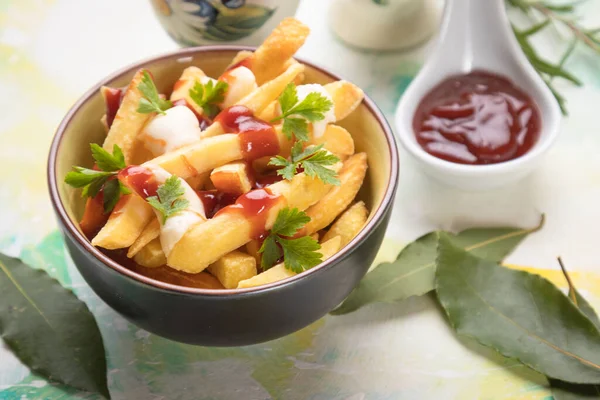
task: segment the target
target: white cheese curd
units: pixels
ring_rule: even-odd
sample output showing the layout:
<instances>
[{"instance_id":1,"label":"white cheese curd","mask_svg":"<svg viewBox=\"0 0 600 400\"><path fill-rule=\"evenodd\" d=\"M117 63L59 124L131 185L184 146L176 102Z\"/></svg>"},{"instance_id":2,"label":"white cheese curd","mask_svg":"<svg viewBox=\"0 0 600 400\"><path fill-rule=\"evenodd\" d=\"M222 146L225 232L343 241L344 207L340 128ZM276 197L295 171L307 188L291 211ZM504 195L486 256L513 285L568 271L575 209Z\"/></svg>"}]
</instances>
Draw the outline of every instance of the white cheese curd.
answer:
<instances>
[{"instance_id":1,"label":"white cheese curd","mask_svg":"<svg viewBox=\"0 0 600 400\"><path fill-rule=\"evenodd\" d=\"M206 220L206 216L203 204L193 189L189 186L185 180L178 178L184 191L182 198L188 200L189 204L185 209L169 217L163 225L162 222L162 216L156 209L155 212L161 224L160 242L164 253L168 256L176 244L186 233L193 225ZM153 172L159 184L163 184L171 175L165 170L153 164L145 165Z\"/></svg>"},{"instance_id":2,"label":"white cheese curd","mask_svg":"<svg viewBox=\"0 0 600 400\"><path fill-rule=\"evenodd\" d=\"M144 142L145 147L149 150L156 156L169 152L185 145L199 140L201 133L200 125L196 116L187 106L175 106L165 111L165 114L158 114L148 122L144 128L141 136Z\"/></svg>"},{"instance_id":3,"label":"white cheese curd","mask_svg":"<svg viewBox=\"0 0 600 400\"><path fill-rule=\"evenodd\" d=\"M297 89L298 102L303 101L309 93L313 92L317 92L328 99L332 102L332 107L328 111L324 113L324 119L319 121L312 122L312 127L313 137L316 138L322 137L325 131L328 124L336 121L334 107L332 98L325 88L319 84L307 84L303 85L297 86L296 91Z\"/></svg>"},{"instance_id":4,"label":"white cheese curd","mask_svg":"<svg viewBox=\"0 0 600 400\"><path fill-rule=\"evenodd\" d=\"M227 82L229 86L221 106L222 109L229 107L235 104L240 100L253 91L257 89L256 79L251 70L246 67L242 66L226 72L221 78L221 80Z\"/></svg>"}]
</instances>

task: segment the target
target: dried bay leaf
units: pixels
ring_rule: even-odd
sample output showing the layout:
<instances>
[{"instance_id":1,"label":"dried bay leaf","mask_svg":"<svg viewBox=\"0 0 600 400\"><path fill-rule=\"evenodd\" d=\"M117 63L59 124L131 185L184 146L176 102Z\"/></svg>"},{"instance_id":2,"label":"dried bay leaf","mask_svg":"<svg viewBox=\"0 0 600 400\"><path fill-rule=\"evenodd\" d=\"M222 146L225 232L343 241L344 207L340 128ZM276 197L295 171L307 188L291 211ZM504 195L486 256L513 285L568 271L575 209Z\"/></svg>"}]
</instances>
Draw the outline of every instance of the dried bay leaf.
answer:
<instances>
[{"instance_id":1,"label":"dried bay leaf","mask_svg":"<svg viewBox=\"0 0 600 400\"><path fill-rule=\"evenodd\" d=\"M72 292L64 288L54 279L41 270L32 269L17 258L9 257L0 253L0 291L2 295L0 302L0 334L6 344L19 359L33 371L52 381L56 381L83 390L100 393L109 399L109 393L107 386L105 353L101 335L95 320L85 304L78 299Z\"/></svg>"},{"instance_id":2,"label":"dried bay leaf","mask_svg":"<svg viewBox=\"0 0 600 400\"><path fill-rule=\"evenodd\" d=\"M340 307L330 313L334 315L342 315L356 310L370 303L400 301L412 296L422 295L434 289L435 265L437 250L438 237L441 231L437 231L422 236L404 248L400 253L395 261L383 263L368 273ZM465 249L480 257L500 262L529 234L538 230L543 226L544 218L542 217L538 226L531 229L511 228L475 228L465 230L455 235L446 233L454 245Z\"/></svg>"},{"instance_id":3,"label":"dried bay leaf","mask_svg":"<svg viewBox=\"0 0 600 400\"><path fill-rule=\"evenodd\" d=\"M448 317L450 324L458 334L473 337L482 344L492 348L505 356L514 358L549 377L575 383L595 384L600 382L600 331L560 290L547 280L537 275L503 267L494 262L480 258L454 245L450 237L442 233L439 239L436 275L436 290L438 298Z\"/></svg>"}]
</instances>

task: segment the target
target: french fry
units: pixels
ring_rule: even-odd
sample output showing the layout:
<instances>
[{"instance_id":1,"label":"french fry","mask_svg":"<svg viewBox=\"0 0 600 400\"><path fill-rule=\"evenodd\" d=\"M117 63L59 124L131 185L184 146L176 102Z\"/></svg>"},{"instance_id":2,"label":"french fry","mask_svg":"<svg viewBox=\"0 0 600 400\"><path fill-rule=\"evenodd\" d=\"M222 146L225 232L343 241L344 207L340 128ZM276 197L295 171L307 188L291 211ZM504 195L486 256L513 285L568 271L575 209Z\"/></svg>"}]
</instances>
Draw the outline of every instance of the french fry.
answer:
<instances>
[{"instance_id":1,"label":"french fry","mask_svg":"<svg viewBox=\"0 0 600 400\"><path fill-rule=\"evenodd\" d=\"M246 244L245 248L247 253L253 257L256 261L257 265L260 265L261 259L261 255L259 254L259 250L261 246L261 243L257 240L252 240Z\"/></svg>"},{"instance_id":2,"label":"french fry","mask_svg":"<svg viewBox=\"0 0 600 400\"><path fill-rule=\"evenodd\" d=\"M337 236L341 237L341 247L346 246L358 233L366 223L369 213L363 201L359 201L351 206L339 216L337 220L332 224L331 228L327 231L323 237L323 242Z\"/></svg>"},{"instance_id":3,"label":"french fry","mask_svg":"<svg viewBox=\"0 0 600 400\"><path fill-rule=\"evenodd\" d=\"M306 210L306 214L312 219L302 228L298 235L301 236L314 233L324 228L333 222L338 215L345 210L355 197L359 190L365 177L368 166L366 153L357 153L346 160L338 176L341 184L336 186L315 204Z\"/></svg>"},{"instance_id":4,"label":"french fry","mask_svg":"<svg viewBox=\"0 0 600 400\"><path fill-rule=\"evenodd\" d=\"M92 239L92 245L109 249L117 249L131 246L141 233L148 222L155 215L151 208L142 197L134 195L128 195L127 199L119 210L113 212L107 222L97 235Z\"/></svg>"},{"instance_id":5,"label":"french fry","mask_svg":"<svg viewBox=\"0 0 600 400\"><path fill-rule=\"evenodd\" d=\"M364 92L357 86L347 81L341 80L323 85L323 87L331 97L335 113L336 121L342 120L355 110L362 101L364 97ZM270 103L259 116L261 119L269 121L279 116L280 110L278 102L276 101Z\"/></svg>"},{"instance_id":6,"label":"french fry","mask_svg":"<svg viewBox=\"0 0 600 400\"><path fill-rule=\"evenodd\" d=\"M103 148L111 153L115 144L119 146L123 152L126 164L128 165L132 163L134 147L138 139L137 136L143 127L153 114L146 114L138 113L137 111L142 94L137 87L141 82L143 76L144 70L138 70L129 84L117 113L104 142Z\"/></svg>"},{"instance_id":7,"label":"french fry","mask_svg":"<svg viewBox=\"0 0 600 400\"><path fill-rule=\"evenodd\" d=\"M250 68L254 74L259 85L271 80L281 73L288 61L304 43L310 31L308 27L296 19L292 18L284 18L280 23L250 57Z\"/></svg>"},{"instance_id":8,"label":"french fry","mask_svg":"<svg viewBox=\"0 0 600 400\"><path fill-rule=\"evenodd\" d=\"M207 75L199 68L194 66L190 66L184 70L180 78L175 84L172 92L170 98L171 101L176 101L181 99L185 99L188 105L192 107L198 115L203 115L203 109L196 104L196 102L191 99L189 92L198 80L198 82Z\"/></svg>"},{"instance_id":9,"label":"french fry","mask_svg":"<svg viewBox=\"0 0 600 400\"><path fill-rule=\"evenodd\" d=\"M346 159L355 152L354 141L349 132L345 129L337 125L329 124L325 130L324 134L320 137L311 139L311 143L316 145L323 144L325 149L339 157L342 161Z\"/></svg>"},{"instance_id":10,"label":"french fry","mask_svg":"<svg viewBox=\"0 0 600 400\"><path fill-rule=\"evenodd\" d=\"M259 286L282 280L295 275L296 273L285 268L284 263L280 263L264 272L261 273L249 279L240 281L237 288L243 288ZM323 242L319 251L322 256L322 260L325 261L336 253L341 247L341 238L338 236Z\"/></svg>"},{"instance_id":11,"label":"french fry","mask_svg":"<svg viewBox=\"0 0 600 400\"><path fill-rule=\"evenodd\" d=\"M255 258L250 255L240 251L234 251L225 255L208 267L208 271L218 279L225 288L229 289L236 288L239 282L243 280L249 279L257 274L256 262Z\"/></svg>"},{"instance_id":12,"label":"french fry","mask_svg":"<svg viewBox=\"0 0 600 400\"><path fill-rule=\"evenodd\" d=\"M133 258L136 263L142 266L149 268L154 268L162 266L166 264L166 258L161 245L160 239L157 237L152 240L136 253Z\"/></svg>"},{"instance_id":13,"label":"french fry","mask_svg":"<svg viewBox=\"0 0 600 400\"><path fill-rule=\"evenodd\" d=\"M177 243L168 257L168 265L176 269L191 273L196 273L201 271L224 255L243 246L252 240L253 223L240 213L229 212L219 214L203 223L193 226ZM303 210L315 203L329 192L331 187L320 180L301 173L294 176L291 181L281 181L274 184L269 187L271 193L280 196L280 201L267 210L265 227L266 231L271 228L279 211L286 206ZM336 171L340 169L340 162L330 168Z\"/></svg>"},{"instance_id":14,"label":"french fry","mask_svg":"<svg viewBox=\"0 0 600 400\"><path fill-rule=\"evenodd\" d=\"M203 173L199 174L185 179L189 186L196 190L202 190L205 186L209 180L209 175L208 171Z\"/></svg>"},{"instance_id":15,"label":"french fry","mask_svg":"<svg viewBox=\"0 0 600 400\"><path fill-rule=\"evenodd\" d=\"M221 192L239 195L249 192L252 188L253 182L249 175L248 164L244 162L237 161L215 168L211 173L210 178L215 188Z\"/></svg>"},{"instance_id":16,"label":"french fry","mask_svg":"<svg viewBox=\"0 0 600 400\"><path fill-rule=\"evenodd\" d=\"M127 255L128 258L132 258L150 242L156 238L158 238L160 234L160 224L157 218L154 218L146 225L141 233L132 245L129 247Z\"/></svg>"}]
</instances>

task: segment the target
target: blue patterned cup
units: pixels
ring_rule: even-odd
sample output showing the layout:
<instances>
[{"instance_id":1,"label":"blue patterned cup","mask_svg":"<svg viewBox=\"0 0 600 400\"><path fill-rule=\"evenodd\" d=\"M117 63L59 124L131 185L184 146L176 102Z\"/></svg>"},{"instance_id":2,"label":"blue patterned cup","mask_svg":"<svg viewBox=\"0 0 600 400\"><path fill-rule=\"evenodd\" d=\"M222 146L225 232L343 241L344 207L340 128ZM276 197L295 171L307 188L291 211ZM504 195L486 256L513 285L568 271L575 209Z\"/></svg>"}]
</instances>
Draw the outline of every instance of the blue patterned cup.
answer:
<instances>
[{"instance_id":1,"label":"blue patterned cup","mask_svg":"<svg viewBox=\"0 0 600 400\"><path fill-rule=\"evenodd\" d=\"M194 46L214 44L230 44L259 45L284 17L294 16L299 0L288 0L284 1L272 0L151 0L155 12L163 27L172 38L183 46Z\"/></svg>"}]
</instances>

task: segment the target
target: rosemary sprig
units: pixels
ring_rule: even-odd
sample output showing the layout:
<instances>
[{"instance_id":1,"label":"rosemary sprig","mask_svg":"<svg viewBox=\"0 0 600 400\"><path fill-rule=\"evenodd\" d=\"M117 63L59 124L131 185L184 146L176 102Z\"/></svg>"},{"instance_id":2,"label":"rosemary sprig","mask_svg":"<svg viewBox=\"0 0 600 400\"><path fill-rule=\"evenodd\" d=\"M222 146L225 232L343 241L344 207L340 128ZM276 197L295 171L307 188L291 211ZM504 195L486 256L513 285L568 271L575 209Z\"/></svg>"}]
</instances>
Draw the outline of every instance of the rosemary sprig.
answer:
<instances>
[{"instance_id":1,"label":"rosemary sprig","mask_svg":"<svg viewBox=\"0 0 600 400\"><path fill-rule=\"evenodd\" d=\"M514 33L523 51L530 62L540 75L555 97L563 114L567 116L566 101L553 85L553 78L559 78L564 79L578 86L583 85L579 79L564 68L565 63L572 54L578 43L582 43L600 56L600 28L591 29L580 26L575 14L577 2L558 4L554 4L546 1L514 0L507 0L508 4L518 9L535 23L526 30L519 30L513 26ZM541 58L529 41L530 37L552 24L565 27L571 32L572 38L570 44L557 64L553 64Z\"/></svg>"}]
</instances>

